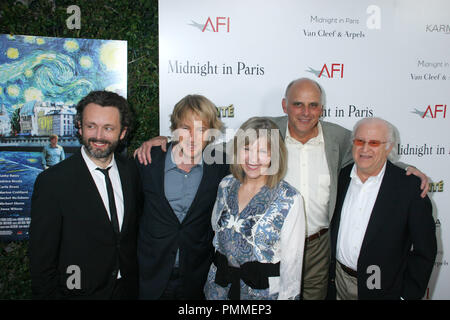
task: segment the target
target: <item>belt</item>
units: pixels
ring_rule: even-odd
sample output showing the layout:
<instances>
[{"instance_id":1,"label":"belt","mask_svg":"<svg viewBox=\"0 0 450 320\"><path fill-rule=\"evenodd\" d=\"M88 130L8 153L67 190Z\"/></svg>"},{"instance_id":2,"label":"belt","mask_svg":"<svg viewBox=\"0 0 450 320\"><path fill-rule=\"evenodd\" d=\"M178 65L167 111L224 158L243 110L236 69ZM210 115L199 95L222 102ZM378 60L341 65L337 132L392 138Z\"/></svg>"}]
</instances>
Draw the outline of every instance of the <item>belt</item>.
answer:
<instances>
[{"instance_id":1,"label":"belt","mask_svg":"<svg viewBox=\"0 0 450 320\"><path fill-rule=\"evenodd\" d=\"M309 242L316 239L317 238L319 238L328 231L328 228L323 228L325 229L322 229L318 232L306 238L306 242Z\"/></svg>"},{"instance_id":2,"label":"belt","mask_svg":"<svg viewBox=\"0 0 450 320\"><path fill-rule=\"evenodd\" d=\"M344 272L353 277L357 278L357 271L354 270L346 266L338 261L338 262L341 266L344 271Z\"/></svg>"},{"instance_id":3,"label":"belt","mask_svg":"<svg viewBox=\"0 0 450 320\"><path fill-rule=\"evenodd\" d=\"M231 283L228 295L229 300L240 300L240 280L242 279L245 284L254 289L265 289L269 288L268 278L278 276L280 275L280 262L275 264L269 263L261 263L256 261L246 262L238 268L229 266L227 258L218 251L217 250L213 261L217 268L215 283L222 287L226 287Z\"/></svg>"}]
</instances>

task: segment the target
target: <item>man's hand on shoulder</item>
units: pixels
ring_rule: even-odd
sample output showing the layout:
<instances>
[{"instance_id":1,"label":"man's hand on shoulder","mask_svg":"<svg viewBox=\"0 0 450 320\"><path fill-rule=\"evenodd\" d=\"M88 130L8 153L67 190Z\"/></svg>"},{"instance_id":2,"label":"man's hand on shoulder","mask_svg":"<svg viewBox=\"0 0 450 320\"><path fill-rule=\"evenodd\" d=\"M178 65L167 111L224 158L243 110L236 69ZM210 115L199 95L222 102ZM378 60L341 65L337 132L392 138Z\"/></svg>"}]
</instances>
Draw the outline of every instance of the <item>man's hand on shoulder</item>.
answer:
<instances>
[{"instance_id":1,"label":"man's hand on shoulder","mask_svg":"<svg viewBox=\"0 0 450 320\"><path fill-rule=\"evenodd\" d=\"M419 170L413 166L409 166L405 169L407 170L406 175L410 175L412 174L416 176L421 179L421 183L420 187L422 191L421 196L423 199L427 195L428 189L428 177L423 173Z\"/></svg>"},{"instance_id":2,"label":"man's hand on shoulder","mask_svg":"<svg viewBox=\"0 0 450 320\"><path fill-rule=\"evenodd\" d=\"M146 165L151 163L151 151L152 147L159 146L161 146L161 148L165 153L167 150L167 146L168 138L165 136L158 136L144 142L139 148L135 150L133 156L138 159L139 163Z\"/></svg>"}]
</instances>

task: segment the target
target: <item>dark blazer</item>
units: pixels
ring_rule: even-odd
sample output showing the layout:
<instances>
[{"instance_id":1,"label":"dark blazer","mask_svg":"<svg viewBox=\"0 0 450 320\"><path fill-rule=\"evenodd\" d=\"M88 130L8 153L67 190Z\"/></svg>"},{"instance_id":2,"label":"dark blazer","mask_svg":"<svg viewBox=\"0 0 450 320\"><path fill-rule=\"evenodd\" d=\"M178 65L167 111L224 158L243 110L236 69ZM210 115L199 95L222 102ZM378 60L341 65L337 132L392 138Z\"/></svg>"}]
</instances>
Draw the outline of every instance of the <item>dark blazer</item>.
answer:
<instances>
[{"instance_id":1,"label":"dark blazer","mask_svg":"<svg viewBox=\"0 0 450 320\"><path fill-rule=\"evenodd\" d=\"M432 207L430 198L420 198L420 179L412 175L407 176L404 171L388 161L385 173L378 194L365 234L357 264L358 294L358 299L421 299L424 295L433 267L437 251L435 224L432 214ZM342 169L339 177L336 209L330 226L331 252L329 297L335 299L336 295L335 281L336 259L336 249L342 206L351 180L350 175L353 164ZM367 268L372 265L378 266L380 271L381 289L368 289L367 280L374 272ZM414 249L410 250L412 244Z\"/></svg>"},{"instance_id":2,"label":"dark blazer","mask_svg":"<svg viewBox=\"0 0 450 320\"><path fill-rule=\"evenodd\" d=\"M152 164L146 166L138 163L138 167L142 183L142 188L144 195L144 206L139 228L138 243L139 279L139 291L140 299L159 299L167 286L175 261L177 249L179 249L179 272L183 282L184 298L189 299L204 299L203 289L210 266L212 262L214 251L212 240L214 235L211 225L211 216L217 193L218 186L223 177L229 174L229 166L225 164L203 164L203 176L194 199L182 223L177 218L165 196L164 189L164 171L166 154L159 146L151 149Z\"/></svg>"},{"instance_id":3,"label":"dark blazer","mask_svg":"<svg viewBox=\"0 0 450 320\"><path fill-rule=\"evenodd\" d=\"M139 209L139 184L137 170L133 161L125 159L117 155L115 157L120 176L124 199L124 218L118 244L104 204L80 151L71 157L41 173L36 179L32 199L29 251L33 297L39 299L53 298L60 299L109 299L112 295L119 266L125 295L131 298L137 298L137 224ZM81 274L81 289L68 289L67 278L75 274L68 266L78 266Z\"/></svg>"}]
</instances>

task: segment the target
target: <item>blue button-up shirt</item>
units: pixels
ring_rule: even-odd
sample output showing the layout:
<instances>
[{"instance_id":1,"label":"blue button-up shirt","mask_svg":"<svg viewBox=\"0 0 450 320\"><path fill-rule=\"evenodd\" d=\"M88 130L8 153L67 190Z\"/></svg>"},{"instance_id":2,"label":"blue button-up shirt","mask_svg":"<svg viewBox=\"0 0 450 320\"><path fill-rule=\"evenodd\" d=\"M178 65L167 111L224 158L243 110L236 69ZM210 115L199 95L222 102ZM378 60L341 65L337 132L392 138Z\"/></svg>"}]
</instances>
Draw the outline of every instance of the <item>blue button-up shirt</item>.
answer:
<instances>
[{"instance_id":1,"label":"blue button-up shirt","mask_svg":"<svg viewBox=\"0 0 450 320\"><path fill-rule=\"evenodd\" d=\"M183 221L195 197L203 175L203 159L200 164L196 165L188 172L179 169L172 159L172 145L170 145L166 154L165 162L164 183L164 187L165 195L169 203L180 223ZM179 255L179 249L176 256L175 266L178 267Z\"/></svg>"}]
</instances>

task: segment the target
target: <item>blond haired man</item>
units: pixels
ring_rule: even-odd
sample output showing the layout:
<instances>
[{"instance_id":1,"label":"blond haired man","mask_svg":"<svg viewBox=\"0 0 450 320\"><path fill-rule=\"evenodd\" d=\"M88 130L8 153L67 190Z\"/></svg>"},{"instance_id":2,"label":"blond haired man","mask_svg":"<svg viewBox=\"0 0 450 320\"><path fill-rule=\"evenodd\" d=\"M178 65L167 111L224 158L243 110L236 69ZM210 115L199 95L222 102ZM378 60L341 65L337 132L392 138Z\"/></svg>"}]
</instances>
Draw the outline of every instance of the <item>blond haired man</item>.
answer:
<instances>
[{"instance_id":1,"label":"blond haired man","mask_svg":"<svg viewBox=\"0 0 450 320\"><path fill-rule=\"evenodd\" d=\"M137 163L141 178L144 195L144 205L138 237L138 255L140 274L139 284L140 290L140 299L149 299L178 300L185 299L196 300L204 298L203 288L214 253L214 249L212 245L213 233L211 226L211 214L216 197L217 188L222 178L229 173L229 168L223 160L221 164L215 163L211 164L203 160L203 151L211 140L210 129L220 130L223 125L218 118L215 105L205 97L200 95L187 95L175 105L171 118L171 130L175 141L167 145L167 152L163 152L160 147L154 147L151 152L152 164L147 166Z\"/></svg>"}]
</instances>

